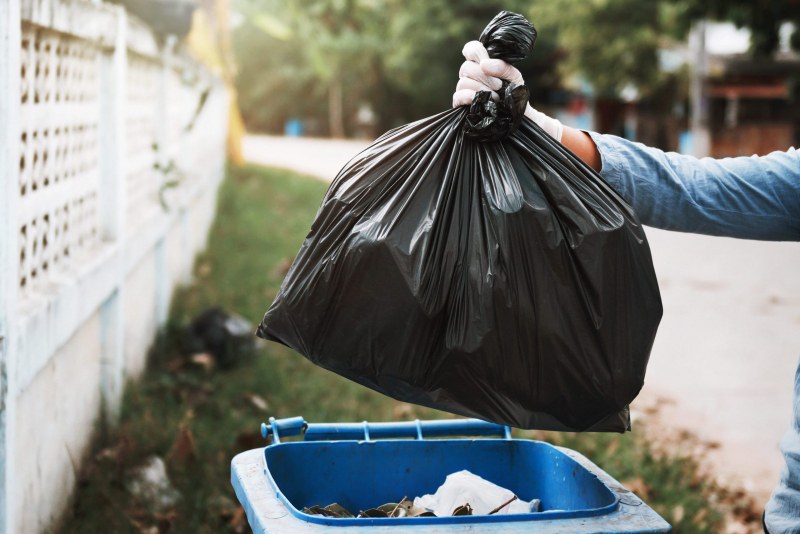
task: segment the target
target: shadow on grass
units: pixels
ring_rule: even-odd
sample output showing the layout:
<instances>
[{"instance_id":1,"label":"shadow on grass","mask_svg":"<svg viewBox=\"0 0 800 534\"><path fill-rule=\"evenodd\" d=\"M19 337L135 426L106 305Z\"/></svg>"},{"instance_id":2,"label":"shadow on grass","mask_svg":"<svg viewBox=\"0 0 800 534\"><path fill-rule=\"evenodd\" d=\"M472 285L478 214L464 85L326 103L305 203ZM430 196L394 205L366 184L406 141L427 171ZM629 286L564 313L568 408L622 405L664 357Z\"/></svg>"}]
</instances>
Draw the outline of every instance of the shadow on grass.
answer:
<instances>
[{"instance_id":1,"label":"shadow on grass","mask_svg":"<svg viewBox=\"0 0 800 534\"><path fill-rule=\"evenodd\" d=\"M209 306L220 306L257 323L275 295L288 266L307 233L327 185L286 171L252 167L231 170L221 189L216 220L210 235L208 249L196 262L194 284L176 291L169 323L152 349L148 369L140 381L128 385L118 427L98 429L90 456L78 476L78 490L60 532L249 532L230 485L230 459L238 452L264 445L259 434L259 423L271 415L278 417L301 415L312 422L404 419L446 417L443 413L399 403L317 367L275 343L259 343L256 353L234 369L223 371L193 364L179 349L176 333L193 316ZM690 456L654 455L640 432L625 435L544 433L519 433L577 449L634 490L675 526L675 532L714 532L721 528L721 514L709 501L712 487L698 473L697 460ZM178 504L156 513L131 497L126 487L129 470L153 454L165 458L170 479L182 496Z\"/></svg>"}]
</instances>

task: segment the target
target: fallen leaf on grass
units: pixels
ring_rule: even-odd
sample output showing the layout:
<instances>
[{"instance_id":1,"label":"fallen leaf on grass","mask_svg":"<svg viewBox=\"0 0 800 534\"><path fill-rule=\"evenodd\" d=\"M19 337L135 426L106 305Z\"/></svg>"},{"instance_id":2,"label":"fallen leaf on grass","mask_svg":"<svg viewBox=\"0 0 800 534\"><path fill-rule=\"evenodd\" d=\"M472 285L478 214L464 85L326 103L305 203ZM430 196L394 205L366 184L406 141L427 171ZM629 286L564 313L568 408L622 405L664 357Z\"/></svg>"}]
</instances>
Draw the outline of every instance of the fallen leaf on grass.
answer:
<instances>
[{"instance_id":1,"label":"fallen leaf on grass","mask_svg":"<svg viewBox=\"0 0 800 534\"><path fill-rule=\"evenodd\" d=\"M263 295L266 300L270 301L274 300L277 294L277 291L273 288L268 288L263 291Z\"/></svg>"},{"instance_id":2,"label":"fallen leaf on grass","mask_svg":"<svg viewBox=\"0 0 800 534\"><path fill-rule=\"evenodd\" d=\"M199 277L204 277L208 276L211 272L211 267L210 263L206 262L203 262L198 265L197 269L197 273Z\"/></svg>"},{"instance_id":3,"label":"fallen leaf on grass","mask_svg":"<svg viewBox=\"0 0 800 534\"><path fill-rule=\"evenodd\" d=\"M261 433L250 431L243 431L237 437L235 443L235 450L239 451L252 449L262 447L264 446L264 440L260 434Z\"/></svg>"},{"instance_id":4,"label":"fallen leaf on grass","mask_svg":"<svg viewBox=\"0 0 800 534\"><path fill-rule=\"evenodd\" d=\"M614 456L618 450L620 445L620 440L615 438L609 442L605 452L606 456L610 458Z\"/></svg>"},{"instance_id":5,"label":"fallen leaf on grass","mask_svg":"<svg viewBox=\"0 0 800 534\"><path fill-rule=\"evenodd\" d=\"M672 513L672 519L675 524L680 523L683 519L685 515L685 510L682 505L678 505L673 508Z\"/></svg>"},{"instance_id":6,"label":"fallen leaf on grass","mask_svg":"<svg viewBox=\"0 0 800 534\"><path fill-rule=\"evenodd\" d=\"M133 508L126 511L125 515L133 529L141 533L147 532L150 528L158 528L146 524L149 514L142 508Z\"/></svg>"},{"instance_id":7,"label":"fallen leaf on grass","mask_svg":"<svg viewBox=\"0 0 800 534\"><path fill-rule=\"evenodd\" d=\"M268 411L269 406L266 400L262 397L256 394L252 393L245 393L244 397L256 408L261 411Z\"/></svg>"},{"instance_id":8,"label":"fallen leaf on grass","mask_svg":"<svg viewBox=\"0 0 800 534\"><path fill-rule=\"evenodd\" d=\"M708 514L708 508L702 508L693 516L692 521L693 523L698 526L704 522Z\"/></svg>"},{"instance_id":9,"label":"fallen leaf on grass","mask_svg":"<svg viewBox=\"0 0 800 534\"><path fill-rule=\"evenodd\" d=\"M156 513L155 518L157 521L157 526L159 534L165 534L171 531L176 518L178 517L178 513L172 509L171 511L164 513Z\"/></svg>"},{"instance_id":10,"label":"fallen leaf on grass","mask_svg":"<svg viewBox=\"0 0 800 534\"><path fill-rule=\"evenodd\" d=\"M650 497L651 490L650 486L640 477L635 478L627 480L622 482L623 486L624 486L642 499L646 501Z\"/></svg>"},{"instance_id":11,"label":"fallen leaf on grass","mask_svg":"<svg viewBox=\"0 0 800 534\"><path fill-rule=\"evenodd\" d=\"M192 433L186 424L181 424L178 435L172 445L169 454L169 459L179 463L186 464L190 462L194 462L197 458L197 452L194 438Z\"/></svg>"},{"instance_id":12,"label":"fallen leaf on grass","mask_svg":"<svg viewBox=\"0 0 800 534\"><path fill-rule=\"evenodd\" d=\"M239 506L228 524L233 531L238 534L243 534L249 531L249 525L247 521L246 514L243 507Z\"/></svg>"},{"instance_id":13,"label":"fallen leaf on grass","mask_svg":"<svg viewBox=\"0 0 800 534\"><path fill-rule=\"evenodd\" d=\"M125 452L127 452L128 447L127 438L124 438L112 446L102 449L95 455L95 459L99 462L113 462L115 463L124 458Z\"/></svg>"},{"instance_id":14,"label":"fallen leaf on grass","mask_svg":"<svg viewBox=\"0 0 800 534\"><path fill-rule=\"evenodd\" d=\"M205 352L200 353L195 353L190 357L190 361L194 364L200 366L204 371L209 372L213 370L215 366L215 362L214 358L212 354Z\"/></svg>"},{"instance_id":15,"label":"fallen leaf on grass","mask_svg":"<svg viewBox=\"0 0 800 534\"><path fill-rule=\"evenodd\" d=\"M178 372L184 368L185 362L183 358L173 358L164 364L164 368L169 372L174 374Z\"/></svg>"},{"instance_id":16,"label":"fallen leaf on grass","mask_svg":"<svg viewBox=\"0 0 800 534\"><path fill-rule=\"evenodd\" d=\"M179 396L180 400L192 408L200 406L209 401L211 394L206 388L191 388L189 389L182 389Z\"/></svg>"},{"instance_id":17,"label":"fallen leaf on grass","mask_svg":"<svg viewBox=\"0 0 800 534\"><path fill-rule=\"evenodd\" d=\"M226 521L230 520L235 514L238 508L237 504L231 499L221 494L215 494L209 498L207 502L207 506L211 511L212 514L220 518L221 520Z\"/></svg>"},{"instance_id":18,"label":"fallen leaf on grass","mask_svg":"<svg viewBox=\"0 0 800 534\"><path fill-rule=\"evenodd\" d=\"M278 262L278 263L274 268L271 273L272 276L277 279L281 279L285 277L293 262L293 258L285 257Z\"/></svg>"},{"instance_id":19,"label":"fallen leaf on grass","mask_svg":"<svg viewBox=\"0 0 800 534\"><path fill-rule=\"evenodd\" d=\"M403 402L398 402L393 409L393 418L396 420L409 420L416 419L416 414L414 408L411 404Z\"/></svg>"}]
</instances>

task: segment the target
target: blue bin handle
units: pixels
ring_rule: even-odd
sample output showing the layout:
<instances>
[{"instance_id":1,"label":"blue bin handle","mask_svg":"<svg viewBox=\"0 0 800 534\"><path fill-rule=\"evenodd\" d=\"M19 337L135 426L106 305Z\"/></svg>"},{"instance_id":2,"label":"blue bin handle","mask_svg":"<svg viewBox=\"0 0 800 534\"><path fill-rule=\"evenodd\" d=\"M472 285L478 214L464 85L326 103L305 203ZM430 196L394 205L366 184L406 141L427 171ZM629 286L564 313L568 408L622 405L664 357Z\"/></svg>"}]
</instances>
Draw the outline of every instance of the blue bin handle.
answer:
<instances>
[{"instance_id":1,"label":"blue bin handle","mask_svg":"<svg viewBox=\"0 0 800 534\"><path fill-rule=\"evenodd\" d=\"M505 439L511 439L511 431L509 427L474 419L461 419L370 423L366 421L359 423L325 423L309 424L301 416L276 420L273 416L267 424L262 423L262 434L265 438L272 436L272 443L280 443L280 436L304 435L305 441L355 440L364 440L396 438L408 438L423 439L427 437L467 436L501 436Z\"/></svg>"},{"instance_id":2,"label":"blue bin handle","mask_svg":"<svg viewBox=\"0 0 800 534\"><path fill-rule=\"evenodd\" d=\"M269 417L269 424L261 423L261 434L266 439L272 435L272 442L276 444L280 442L280 436L292 436L301 434L307 429L308 425L301 415L296 417L286 418L277 420L273 417Z\"/></svg>"}]
</instances>

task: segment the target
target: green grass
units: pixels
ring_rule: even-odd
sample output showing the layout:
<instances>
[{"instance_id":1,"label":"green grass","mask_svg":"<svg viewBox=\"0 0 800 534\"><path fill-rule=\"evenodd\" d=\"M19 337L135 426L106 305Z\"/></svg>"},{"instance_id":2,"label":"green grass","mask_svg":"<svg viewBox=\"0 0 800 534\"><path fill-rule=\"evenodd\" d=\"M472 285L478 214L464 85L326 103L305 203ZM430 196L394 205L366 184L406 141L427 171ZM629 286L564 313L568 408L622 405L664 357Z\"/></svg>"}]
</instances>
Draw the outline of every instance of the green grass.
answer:
<instances>
[{"instance_id":1,"label":"green grass","mask_svg":"<svg viewBox=\"0 0 800 534\"><path fill-rule=\"evenodd\" d=\"M274 297L286 269L308 230L327 186L319 181L278 170L249 167L231 170L221 190L217 219L211 232L208 250L196 262L194 284L176 292L169 327L153 348L149 368L142 380L127 387L119 426L113 429L99 428L91 456L80 474L76 497L60 532L138 532L156 525L164 532L232 532L230 500L236 501L229 483L229 461L237 452L262 445L257 426L269 416L284 417L302 415L309 421L336 421L383 420L446 416L440 413L399 403L316 367L284 347L271 343L260 344L256 354L232 370L207 372L187 362L176 346L174 332L197 312L215 304L257 323ZM721 514L706 503L712 488L698 475L695 458L655 455L639 431L625 435L549 433L525 433L579 450L621 481L631 483L667 520L682 519L674 524L676 532L706 532L719 530ZM183 497L175 509L154 515L132 499L125 488L126 471L153 453L166 458L171 479ZM179 433L193 437L194 447L173 448ZM257 394L269 403L267 411L259 410L246 395Z\"/></svg>"}]
</instances>

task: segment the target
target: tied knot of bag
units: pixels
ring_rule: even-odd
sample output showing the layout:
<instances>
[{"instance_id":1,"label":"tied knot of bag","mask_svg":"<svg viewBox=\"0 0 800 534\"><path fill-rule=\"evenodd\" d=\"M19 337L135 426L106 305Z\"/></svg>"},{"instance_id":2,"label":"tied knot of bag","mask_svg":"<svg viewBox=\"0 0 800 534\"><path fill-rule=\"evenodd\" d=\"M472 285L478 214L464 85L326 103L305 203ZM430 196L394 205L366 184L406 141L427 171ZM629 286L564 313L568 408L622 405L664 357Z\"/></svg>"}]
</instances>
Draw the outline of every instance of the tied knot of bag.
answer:
<instances>
[{"instance_id":1,"label":"tied knot of bag","mask_svg":"<svg viewBox=\"0 0 800 534\"><path fill-rule=\"evenodd\" d=\"M468 111L464 125L464 132L466 136L481 142L493 142L501 140L512 134L517 128L522 120L529 98L529 92L526 86L505 82L498 93L499 97L498 102L492 101L490 92L482 91L477 93ZM490 57L500 59L512 64L522 60L532 51L537 35L535 28L524 16L513 12L503 11L494 17L480 35L479 40L485 47Z\"/></svg>"},{"instance_id":2,"label":"tied knot of bag","mask_svg":"<svg viewBox=\"0 0 800 534\"><path fill-rule=\"evenodd\" d=\"M503 86L499 92L499 102L492 101L490 91L481 91L476 94L465 118L464 129L465 135L473 139L483 142L493 142L501 140L510 135L517 129L524 115L528 103L529 93L527 86L504 82Z\"/></svg>"},{"instance_id":3,"label":"tied knot of bag","mask_svg":"<svg viewBox=\"0 0 800 534\"><path fill-rule=\"evenodd\" d=\"M537 33L532 24L522 15L507 11L502 11L493 18L480 35L479 40L485 47L490 58L498 58L512 64L522 60L533 50Z\"/></svg>"}]
</instances>

